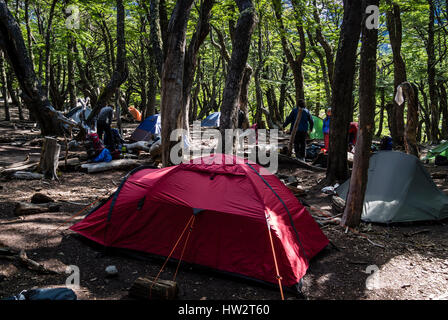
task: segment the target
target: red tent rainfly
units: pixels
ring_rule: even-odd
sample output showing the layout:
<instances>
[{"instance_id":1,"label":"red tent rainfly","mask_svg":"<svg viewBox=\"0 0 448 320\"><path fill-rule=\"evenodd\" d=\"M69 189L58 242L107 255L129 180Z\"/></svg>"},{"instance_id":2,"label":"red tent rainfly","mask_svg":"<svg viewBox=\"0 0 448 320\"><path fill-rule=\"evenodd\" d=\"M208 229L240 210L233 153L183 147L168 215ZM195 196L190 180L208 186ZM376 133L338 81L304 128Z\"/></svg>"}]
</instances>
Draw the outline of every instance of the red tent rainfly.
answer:
<instances>
[{"instance_id":1,"label":"red tent rainfly","mask_svg":"<svg viewBox=\"0 0 448 320\"><path fill-rule=\"evenodd\" d=\"M173 167L159 169L141 168L129 173L113 196L108 201L70 228L83 236L107 247L130 249L167 257L193 214L197 217L182 259L183 261L274 284L278 282L273 250L283 285L289 287L297 284L306 273L311 259L330 243L307 210L281 181L261 166L233 156L217 154ZM182 245L178 246L171 257L179 259L182 252ZM272 235L273 251L269 234L269 227Z\"/></svg>"}]
</instances>

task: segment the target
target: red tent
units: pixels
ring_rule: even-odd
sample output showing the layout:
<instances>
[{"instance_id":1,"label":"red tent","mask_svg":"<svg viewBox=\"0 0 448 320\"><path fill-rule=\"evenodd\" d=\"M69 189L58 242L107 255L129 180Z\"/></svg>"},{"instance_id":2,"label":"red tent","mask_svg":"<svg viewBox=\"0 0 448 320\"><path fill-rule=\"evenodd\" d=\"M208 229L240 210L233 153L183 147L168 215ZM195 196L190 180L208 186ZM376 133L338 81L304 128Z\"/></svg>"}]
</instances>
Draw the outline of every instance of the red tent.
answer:
<instances>
[{"instance_id":1,"label":"red tent","mask_svg":"<svg viewBox=\"0 0 448 320\"><path fill-rule=\"evenodd\" d=\"M218 270L272 283L278 283L273 251L275 255L283 285L290 287L297 284L307 271L309 260L330 243L309 213L279 179L260 166L232 156L216 155L200 159L198 164L190 163L162 169L139 168L128 174L116 192L108 201L70 229L104 246L130 249L168 257L191 217L195 215L195 223L190 235L182 260L191 263L210 267ZM181 257L183 245L178 245L172 257L177 259ZM273 240L271 245L269 229Z\"/></svg>"}]
</instances>

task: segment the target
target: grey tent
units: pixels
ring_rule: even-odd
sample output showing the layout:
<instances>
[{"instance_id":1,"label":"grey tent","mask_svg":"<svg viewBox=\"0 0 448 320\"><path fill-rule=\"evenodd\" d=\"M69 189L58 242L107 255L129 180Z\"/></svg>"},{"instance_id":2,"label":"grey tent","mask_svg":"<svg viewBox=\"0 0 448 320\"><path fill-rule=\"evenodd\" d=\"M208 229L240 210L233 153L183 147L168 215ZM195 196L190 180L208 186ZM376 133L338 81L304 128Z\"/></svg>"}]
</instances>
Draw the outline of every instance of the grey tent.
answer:
<instances>
[{"instance_id":1,"label":"grey tent","mask_svg":"<svg viewBox=\"0 0 448 320\"><path fill-rule=\"evenodd\" d=\"M370 160L367 186L362 216L362 220L366 222L386 223L424 221L429 220L439 220L448 218L448 196L438 189L427 171L417 157L398 152L386 151L374 154ZM335 190L341 198L346 199L348 193L350 181L348 181Z\"/></svg>"}]
</instances>

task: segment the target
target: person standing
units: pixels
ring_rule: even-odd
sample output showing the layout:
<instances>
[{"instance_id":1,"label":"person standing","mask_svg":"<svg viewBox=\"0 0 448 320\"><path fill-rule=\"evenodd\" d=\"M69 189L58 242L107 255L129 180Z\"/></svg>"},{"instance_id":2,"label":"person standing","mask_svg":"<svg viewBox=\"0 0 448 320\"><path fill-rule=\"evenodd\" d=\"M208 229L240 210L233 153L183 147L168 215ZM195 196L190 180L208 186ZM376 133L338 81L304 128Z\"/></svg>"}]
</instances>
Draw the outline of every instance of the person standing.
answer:
<instances>
[{"instance_id":1,"label":"person standing","mask_svg":"<svg viewBox=\"0 0 448 320\"><path fill-rule=\"evenodd\" d=\"M328 152L329 148L329 143L330 131L330 127L332 111L331 107L327 109L326 114L327 115L325 119L323 121L323 128L324 140L325 148Z\"/></svg>"},{"instance_id":2,"label":"person standing","mask_svg":"<svg viewBox=\"0 0 448 320\"><path fill-rule=\"evenodd\" d=\"M113 136L111 128L112 121L114 113L114 109L110 106L106 106L101 109L98 115L97 124L97 131L99 138L100 139L104 141L104 143L106 147L111 145ZM103 139L103 133L105 134L104 139L104 140Z\"/></svg>"},{"instance_id":3,"label":"person standing","mask_svg":"<svg viewBox=\"0 0 448 320\"><path fill-rule=\"evenodd\" d=\"M298 107L293 109L289 116L287 118L283 126L284 129L291 124L291 131L292 131L297 118L299 113L299 109L303 110L302 111L301 118L298 127L294 140L294 147L297 158L302 161L305 161L306 149L306 142L308 131L312 131L314 127L314 121L309 111L306 107L305 101L301 99L302 100L298 100Z\"/></svg>"}]
</instances>

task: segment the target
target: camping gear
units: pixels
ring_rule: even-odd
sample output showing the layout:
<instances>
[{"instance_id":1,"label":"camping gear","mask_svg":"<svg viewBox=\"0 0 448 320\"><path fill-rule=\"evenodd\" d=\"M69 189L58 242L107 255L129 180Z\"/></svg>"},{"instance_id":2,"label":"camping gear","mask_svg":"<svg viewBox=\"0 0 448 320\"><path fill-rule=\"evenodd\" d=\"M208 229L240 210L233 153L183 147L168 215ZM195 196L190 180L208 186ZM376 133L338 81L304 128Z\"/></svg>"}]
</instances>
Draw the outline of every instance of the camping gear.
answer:
<instances>
[{"instance_id":1,"label":"camping gear","mask_svg":"<svg viewBox=\"0 0 448 320\"><path fill-rule=\"evenodd\" d=\"M112 161L112 156L110 152L107 148L104 148L99 155L92 160L93 163L106 162L108 162Z\"/></svg>"},{"instance_id":2,"label":"camping gear","mask_svg":"<svg viewBox=\"0 0 448 320\"><path fill-rule=\"evenodd\" d=\"M309 145L306 150L306 159L310 159L312 160L316 159L323 148L325 146L317 144L312 143L314 144Z\"/></svg>"},{"instance_id":3,"label":"camping gear","mask_svg":"<svg viewBox=\"0 0 448 320\"><path fill-rule=\"evenodd\" d=\"M159 114L156 114L145 119L137 128L133 133L130 138L134 141L150 141L155 136L159 136L161 133L161 118Z\"/></svg>"},{"instance_id":4,"label":"camping gear","mask_svg":"<svg viewBox=\"0 0 448 320\"><path fill-rule=\"evenodd\" d=\"M173 281L157 279L150 277L146 278L140 276L133 284L129 290L129 295L134 298L146 300L173 300L177 297L178 293L178 288L177 283Z\"/></svg>"},{"instance_id":5,"label":"camping gear","mask_svg":"<svg viewBox=\"0 0 448 320\"><path fill-rule=\"evenodd\" d=\"M426 160L433 161L434 161L437 155L443 156L448 158L448 142L445 142L436 147L428 152L425 158L421 159L424 161L428 161Z\"/></svg>"},{"instance_id":6,"label":"camping gear","mask_svg":"<svg viewBox=\"0 0 448 320\"><path fill-rule=\"evenodd\" d=\"M134 107L132 106L131 105L128 109L128 110L135 120L139 121L140 123L142 119L142 115L141 112Z\"/></svg>"},{"instance_id":7,"label":"camping gear","mask_svg":"<svg viewBox=\"0 0 448 320\"><path fill-rule=\"evenodd\" d=\"M391 151L382 151L375 154L371 157L368 175L368 180L362 216L362 220L366 222L386 223L401 222L408 222L432 220L440 220L448 217L448 196L438 189L427 171L417 157L399 152ZM336 190L340 197L346 200L349 189L350 179Z\"/></svg>"},{"instance_id":8,"label":"camping gear","mask_svg":"<svg viewBox=\"0 0 448 320\"><path fill-rule=\"evenodd\" d=\"M204 127L219 127L220 125L220 120L221 112L217 112L213 113L207 117L201 122L201 126Z\"/></svg>"},{"instance_id":9,"label":"camping gear","mask_svg":"<svg viewBox=\"0 0 448 320\"><path fill-rule=\"evenodd\" d=\"M70 111L64 116L73 120L77 123L81 123L81 120L84 121L88 118L92 110L91 109L87 107L84 110L82 106L78 106L70 110Z\"/></svg>"},{"instance_id":10,"label":"camping gear","mask_svg":"<svg viewBox=\"0 0 448 320\"><path fill-rule=\"evenodd\" d=\"M5 300L77 300L77 296L72 289L64 288L42 288L44 289L39 289L25 290L21 292L17 295L4 299Z\"/></svg>"},{"instance_id":11,"label":"camping gear","mask_svg":"<svg viewBox=\"0 0 448 320\"><path fill-rule=\"evenodd\" d=\"M159 169L143 167L136 169L128 174L112 197L105 203L93 211L80 222L71 227L72 230L93 241L107 247L129 249L176 259L228 273L269 283L276 284L281 279L282 285L289 287L297 285L307 271L310 260L330 243L307 210L281 181L261 166L234 156L217 154L175 166ZM182 237L190 225L188 240Z\"/></svg>"},{"instance_id":12,"label":"camping gear","mask_svg":"<svg viewBox=\"0 0 448 320\"><path fill-rule=\"evenodd\" d=\"M311 117L313 117L314 125L313 129L310 134L310 139L315 140L322 140L324 139L323 128L324 125L323 120L318 117L314 116Z\"/></svg>"}]
</instances>

